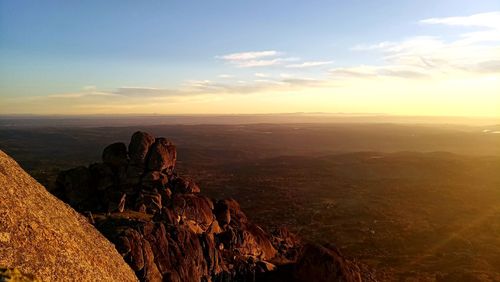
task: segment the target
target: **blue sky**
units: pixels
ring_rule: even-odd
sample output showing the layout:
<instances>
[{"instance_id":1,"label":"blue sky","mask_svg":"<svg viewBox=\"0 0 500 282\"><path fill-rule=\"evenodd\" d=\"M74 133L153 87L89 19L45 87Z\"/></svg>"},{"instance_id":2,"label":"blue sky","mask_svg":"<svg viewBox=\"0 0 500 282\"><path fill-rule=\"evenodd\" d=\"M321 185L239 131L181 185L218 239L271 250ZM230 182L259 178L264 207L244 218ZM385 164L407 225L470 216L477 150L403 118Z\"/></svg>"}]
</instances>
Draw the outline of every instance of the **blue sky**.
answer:
<instances>
[{"instance_id":1,"label":"blue sky","mask_svg":"<svg viewBox=\"0 0 500 282\"><path fill-rule=\"evenodd\" d=\"M24 100L24 111L18 98L73 94L89 90L101 93L120 93L120 88L163 89L163 96L176 96L177 92L185 93L186 85L203 86L215 101L224 99L226 92L239 96L237 83L288 83L285 79L320 80L331 77L331 70L364 66L381 66L388 65L384 51L366 48L384 42L400 43L413 38L434 37L450 45L464 34L492 27L487 25L422 24L422 20L469 16L500 11L500 1L256 1L0 1L0 97L6 99L4 106L14 101L9 107L16 112L26 112L37 107L33 99ZM254 65L247 60L235 60L227 55L245 53L255 55ZM500 42L483 40L481 46L497 47ZM253 85L240 92L260 92L248 89L261 89L261 85ZM295 106L276 110L280 112L301 110ZM333 107L331 111L361 110L365 107L342 109ZM100 104L100 112L106 112L105 101L93 101ZM95 112L87 100L88 113ZM228 84L236 90L227 92ZM70 102L85 104L82 99ZM311 104L305 111L315 109ZM77 112L85 113L84 106ZM220 92L220 83L226 87ZM498 58L492 56L493 65ZM132 113L140 110L129 108ZM13 111L0 107L5 112ZM201 107L196 112L204 112ZM111 106L109 112L115 112Z\"/></svg>"}]
</instances>

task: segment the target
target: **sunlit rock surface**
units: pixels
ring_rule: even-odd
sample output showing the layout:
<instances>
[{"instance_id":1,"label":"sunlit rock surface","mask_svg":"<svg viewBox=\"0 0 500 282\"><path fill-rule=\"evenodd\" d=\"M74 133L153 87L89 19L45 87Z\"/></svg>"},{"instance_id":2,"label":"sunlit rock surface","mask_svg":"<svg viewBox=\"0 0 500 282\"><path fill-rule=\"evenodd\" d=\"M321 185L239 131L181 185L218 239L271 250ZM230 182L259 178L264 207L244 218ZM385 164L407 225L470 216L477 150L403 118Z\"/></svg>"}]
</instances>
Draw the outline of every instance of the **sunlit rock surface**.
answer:
<instances>
[{"instance_id":1,"label":"sunlit rock surface","mask_svg":"<svg viewBox=\"0 0 500 282\"><path fill-rule=\"evenodd\" d=\"M0 268L4 267L11 270L8 275L22 277L20 273L27 273L44 281L137 281L136 276L112 244L93 227L84 217L55 197L29 175L12 159L0 150ZM65 192L72 198L86 200L86 188L88 177L86 168L80 168L71 172L71 179L78 175L78 182L64 182L70 185ZM74 205L79 205L80 201L75 201ZM19 269L19 274L12 269ZM16 281L30 281L28 280L12 280Z\"/></svg>"}]
</instances>

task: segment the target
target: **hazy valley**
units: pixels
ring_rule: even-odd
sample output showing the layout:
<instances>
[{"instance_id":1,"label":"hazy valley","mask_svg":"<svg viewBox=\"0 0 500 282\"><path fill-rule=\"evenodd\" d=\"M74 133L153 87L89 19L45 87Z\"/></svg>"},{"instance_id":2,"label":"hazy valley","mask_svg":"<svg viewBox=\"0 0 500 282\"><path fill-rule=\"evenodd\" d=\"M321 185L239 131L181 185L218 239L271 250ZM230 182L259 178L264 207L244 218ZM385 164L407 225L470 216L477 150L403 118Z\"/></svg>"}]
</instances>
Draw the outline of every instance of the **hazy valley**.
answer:
<instances>
[{"instance_id":1,"label":"hazy valley","mask_svg":"<svg viewBox=\"0 0 500 282\"><path fill-rule=\"evenodd\" d=\"M131 133L139 129L170 138L178 147L178 170L196 180L207 195L216 198L235 198L253 221L268 228L284 225L305 238L317 242L333 243L348 256L356 259L374 270L379 280L478 280L491 281L500 279L500 240L497 235L500 231L500 135L491 133L499 126L433 125L334 123L326 124L167 125L120 127L3 126L0 130L0 148L12 156L39 181L51 189L59 170L98 161L103 147L111 142L127 141Z\"/></svg>"}]
</instances>

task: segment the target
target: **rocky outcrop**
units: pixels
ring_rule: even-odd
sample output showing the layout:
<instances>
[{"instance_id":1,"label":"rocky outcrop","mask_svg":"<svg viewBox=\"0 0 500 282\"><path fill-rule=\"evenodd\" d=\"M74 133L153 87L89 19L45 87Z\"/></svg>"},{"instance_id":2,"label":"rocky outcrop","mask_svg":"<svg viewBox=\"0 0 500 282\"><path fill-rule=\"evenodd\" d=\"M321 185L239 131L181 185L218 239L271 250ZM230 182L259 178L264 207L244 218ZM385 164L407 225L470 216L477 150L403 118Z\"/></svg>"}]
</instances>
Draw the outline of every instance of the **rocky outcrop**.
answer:
<instances>
[{"instance_id":1,"label":"rocky outcrop","mask_svg":"<svg viewBox=\"0 0 500 282\"><path fill-rule=\"evenodd\" d=\"M360 269L356 266L348 262L340 253L336 248L332 247L322 246L314 244L306 244L303 248L302 253L295 265L294 274L295 279L299 281L310 281L311 275L314 273L315 281L319 282L338 281L340 277L343 281L350 282L360 281L361 279Z\"/></svg>"},{"instance_id":2,"label":"rocky outcrop","mask_svg":"<svg viewBox=\"0 0 500 282\"><path fill-rule=\"evenodd\" d=\"M339 252L313 245L303 245L300 239L285 229L280 229L270 234L249 220L237 202L233 199L213 200L202 195L200 187L191 179L179 176L175 169L177 157L175 145L166 138L156 138L145 132L137 132L132 135L128 148L124 143L114 143L104 149L102 162L61 172L57 181L57 195L81 212L111 241L141 281L253 281L257 280L278 281L302 281L308 277L310 281L360 281L355 265L341 256ZM322 276L318 280L314 280L317 274Z\"/></svg>"},{"instance_id":3,"label":"rocky outcrop","mask_svg":"<svg viewBox=\"0 0 500 282\"><path fill-rule=\"evenodd\" d=\"M63 281L67 280L82 281L137 281L136 276L112 244L93 227L84 217L52 195L29 175L13 160L0 150L0 267L9 268L0 271L0 281L8 276L15 281L29 281L29 277L20 273L29 273L44 281ZM72 204L79 205L89 198L87 189L90 177L86 168L78 168L67 173L65 178L61 180L65 185L65 193L76 201Z\"/></svg>"}]
</instances>

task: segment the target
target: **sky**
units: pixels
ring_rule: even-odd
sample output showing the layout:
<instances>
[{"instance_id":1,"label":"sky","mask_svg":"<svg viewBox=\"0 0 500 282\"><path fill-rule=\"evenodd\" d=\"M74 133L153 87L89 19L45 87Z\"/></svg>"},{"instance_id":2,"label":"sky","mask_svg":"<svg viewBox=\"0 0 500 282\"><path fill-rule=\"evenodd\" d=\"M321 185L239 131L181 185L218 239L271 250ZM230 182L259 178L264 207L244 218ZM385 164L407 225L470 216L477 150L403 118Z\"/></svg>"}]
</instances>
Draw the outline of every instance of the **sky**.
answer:
<instances>
[{"instance_id":1,"label":"sky","mask_svg":"<svg viewBox=\"0 0 500 282\"><path fill-rule=\"evenodd\" d=\"M440 0L397 1L379 0L323 1L319 0L185 1L53 1L0 0L0 114L240 114L312 112L339 113L370 113L400 115L500 117L500 1Z\"/></svg>"}]
</instances>

